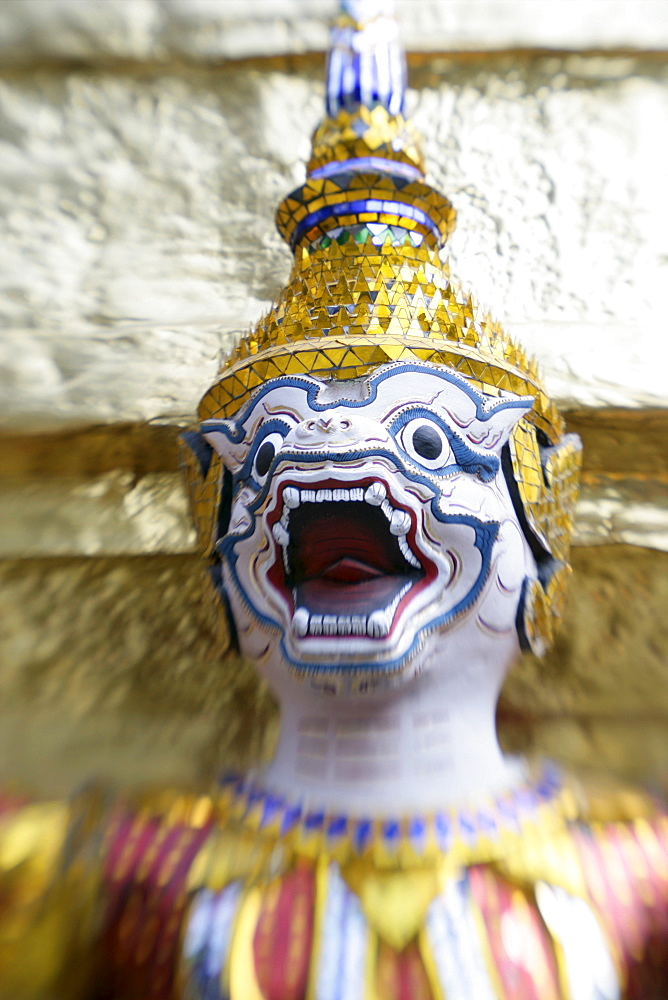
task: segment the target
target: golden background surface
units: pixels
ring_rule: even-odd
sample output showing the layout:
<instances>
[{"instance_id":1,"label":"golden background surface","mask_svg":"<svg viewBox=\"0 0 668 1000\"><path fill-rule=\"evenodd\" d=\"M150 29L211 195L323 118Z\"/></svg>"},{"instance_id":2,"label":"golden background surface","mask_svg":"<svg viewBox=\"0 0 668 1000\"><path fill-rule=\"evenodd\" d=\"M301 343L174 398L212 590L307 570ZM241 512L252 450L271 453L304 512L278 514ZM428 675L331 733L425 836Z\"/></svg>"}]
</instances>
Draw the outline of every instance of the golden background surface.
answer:
<instances>
[{"instance_id":1,"label":"golden background surface","mask_svg":"<svg viewBox=\"0 0 668 1000\"><path fill-rule=\"evenodd\" d=\"M226 654L211 629L176 461L176 441L227 352L269 306L287 278L291 257L272 224L276 204L303 178L311 131L322 114L322 51L331 4L258 0L248 18L239 5L94 2L77 6L53 0L0 5L0 210L3 216L0 281L0 753L2 777L45 793L66 792L93 775L122 786L152 782L203 783L222 765L255 761L272 748L274 707L245 664ZM481 2L437 4L400 4L411 54L409 108L424 136L430 181L453 201L459 224L449 243L451 269L538 358L550 391L585 444L584 479L574 554L574 575L564 629L547 661L523 660L508 680L499 714L507 747L542 751L569 765L601 766L668 789L668 441L666 312L663 300L668 264L664 137L668 126L668 25L664 5L587 0L556 17L554 4L503 1L503 17L489 19Z\"/></svg>"}]
</instances>

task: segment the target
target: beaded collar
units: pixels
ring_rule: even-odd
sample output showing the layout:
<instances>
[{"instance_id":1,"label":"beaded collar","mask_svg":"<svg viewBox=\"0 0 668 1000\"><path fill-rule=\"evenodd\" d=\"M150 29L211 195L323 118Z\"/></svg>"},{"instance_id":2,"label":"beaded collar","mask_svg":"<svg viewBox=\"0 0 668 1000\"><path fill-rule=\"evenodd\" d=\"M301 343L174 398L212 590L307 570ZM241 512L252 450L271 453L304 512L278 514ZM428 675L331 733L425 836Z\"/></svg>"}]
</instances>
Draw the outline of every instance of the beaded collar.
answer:
<instances>
[{"instance_id":1,"label":"beaded collar","mask_svg":"<svg viewBox=\"0 0 668 1000\"><path fill-rule=\"evenodd\" d=\"M250 775L226 774L221 779L221 806L227 821L292 850L299 855L312 858L328 856L342 863L369 856L380 868L413 865L445 858L460 866L494 860L508 854L521 838L523 843L543 841L564 827L566 821L577 816L575 796L564 784L557 768L552 763L543 763L535 779L505 794L480 804L457 807L427 815L415 814L381 820L306 809L298 802L274 795L259 786Z\"/></svg>"}]
</instances>

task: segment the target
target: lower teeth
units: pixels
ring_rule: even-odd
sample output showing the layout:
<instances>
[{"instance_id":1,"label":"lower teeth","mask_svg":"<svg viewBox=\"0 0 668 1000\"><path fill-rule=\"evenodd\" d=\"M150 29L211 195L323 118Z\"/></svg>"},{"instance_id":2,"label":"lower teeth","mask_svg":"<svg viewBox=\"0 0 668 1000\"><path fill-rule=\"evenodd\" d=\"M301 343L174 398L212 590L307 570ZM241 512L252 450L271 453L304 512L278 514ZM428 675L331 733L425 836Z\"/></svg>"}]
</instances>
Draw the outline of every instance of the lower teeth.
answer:
<instances>
[{"instance_id":1,"label":"lower teeth","mask_svg":"<svg viewBox=\"0 0 668 1000\"><path fill-rule=\"evenodd\" d=\"M388 635L391 627L392 621L391 615L385 610L375 612L369 616L367 627L368 634L373 638L382 638Z\"/></svg>"},{"instance_id":2,"label":"lower teeth","mask_svg":"<svg viewBox=\"0 0 668 1000\"><path fill-rule=\"evenodd\" d=\"M375 610L369 616L333 615L325 615L309 614L308 609L302 605L295 610L292 620L292 629L297 637L302 638L308 635L315 636L347 636L366 636L372 638L384 638L389 634L397 607L400 601L410 588L411 583L405 585L387 608Z\"/></svg>"},{"instance_id":3,"label":"lower teeth","mask_svg":"<svg viewBox=\"0 0 668 1000\"><path fill-rule=\"evenodd\" d=\"M305 636L308 632L309 628L309 615L307 609L303 607L298 607L293 616L292 623L292 627L296 634L301 637Z\"/></svg>"}]
</instances>

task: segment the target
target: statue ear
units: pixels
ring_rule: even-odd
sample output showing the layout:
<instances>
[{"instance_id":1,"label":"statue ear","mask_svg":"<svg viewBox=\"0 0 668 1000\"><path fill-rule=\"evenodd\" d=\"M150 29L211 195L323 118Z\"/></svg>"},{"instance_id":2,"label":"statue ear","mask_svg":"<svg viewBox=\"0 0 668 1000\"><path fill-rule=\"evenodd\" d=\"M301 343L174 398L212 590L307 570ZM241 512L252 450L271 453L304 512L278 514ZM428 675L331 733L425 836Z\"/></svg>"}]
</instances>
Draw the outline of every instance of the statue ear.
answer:
<instances>
[{"instance_id":1,"label":"statue ear","mask_svg":"<svg viewBox=\"0 0 668 1000\"><path fill-rule=\"evenodd\" d=\"M531 411L534 402L533 397L515 397L509 398L502 398L494 402L483 418L478 419L475 424L468 428L468 436L474 444L499 453L503 447L508 441L513 429L522 417Z\"/></svg>"},{"instance_id":2,"label":"statue ear","mask_svg":"<svg viewBox=\"0 0 668 1000\"><path fill-rule=\"evenodd\" d=\"M225 467L236 472L242 463L247 447L242 438L236 441L230 439L227 435L216 429L208 429L205 425L204 433L200 436L206 446L211 448L218 455Z\"/></svg>"},{"instance_id":3,"label":"statue ear","mask_svg":"<svg viewBox=\"0 0 668 1000\"><path fill-rule=\"evenodd\" d=\"M180 464L185 476L191 514L197 533L200 553L210 561L208 572L210 584L206 592L213 625L221 651L238 648L236 628L223 582L222 569L215 547L218 538L226 532L229 519L231 492L231 476L214 449L198 431L189 431L178 437Z\"/></svg>"}]
</instances>

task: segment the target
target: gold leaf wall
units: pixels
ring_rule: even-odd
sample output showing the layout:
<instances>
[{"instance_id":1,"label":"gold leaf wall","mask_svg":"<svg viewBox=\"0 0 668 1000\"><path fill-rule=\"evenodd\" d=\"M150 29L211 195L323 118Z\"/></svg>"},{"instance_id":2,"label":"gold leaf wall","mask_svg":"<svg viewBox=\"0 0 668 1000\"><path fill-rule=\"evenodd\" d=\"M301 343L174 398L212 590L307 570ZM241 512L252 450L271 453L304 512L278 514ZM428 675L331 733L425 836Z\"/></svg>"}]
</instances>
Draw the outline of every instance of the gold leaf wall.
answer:
<instances>
[{"instance_id":1,"label":"gold leaf wall","mask_svg":"<svg viewBox=\"0 0 668 1000\"><path fill-rule=\"evenodd\" d=\"M149 781L202 782L221 764L255 760L271 748L273 707L247 667L225 652L210 625L176 462L176 439L217 370L219 359L266 309L288 275L290 256L272 225L275 206L303 177L310 136L322 109L322 67L329 3L257 1L245 16L238 5L128 4L113 0L76 5L55 0L0 7L0 206L4 219L0 295L0 692L0 754L3 776L44 792L65 791L93 774L124 786ZM483 2L412 2L398 4L411 54L409 108L425 138L431 178L458 209L458 227L449 244L452 269L539 359L550 390L585 443L585 468L570 606L562 636L545 663L526 659L508 680L499 716L507 746L542 750L567 763L609 767L640 780L668 785L668 430L664 292L668 265L664 138L668 124L668 19L663 5L647 2L628 19L628 5L608 0L556 6L535 0L533 20L522 15L527 5L501 0L503 17L490 22Z\"/></svg>"}]
</instances>

